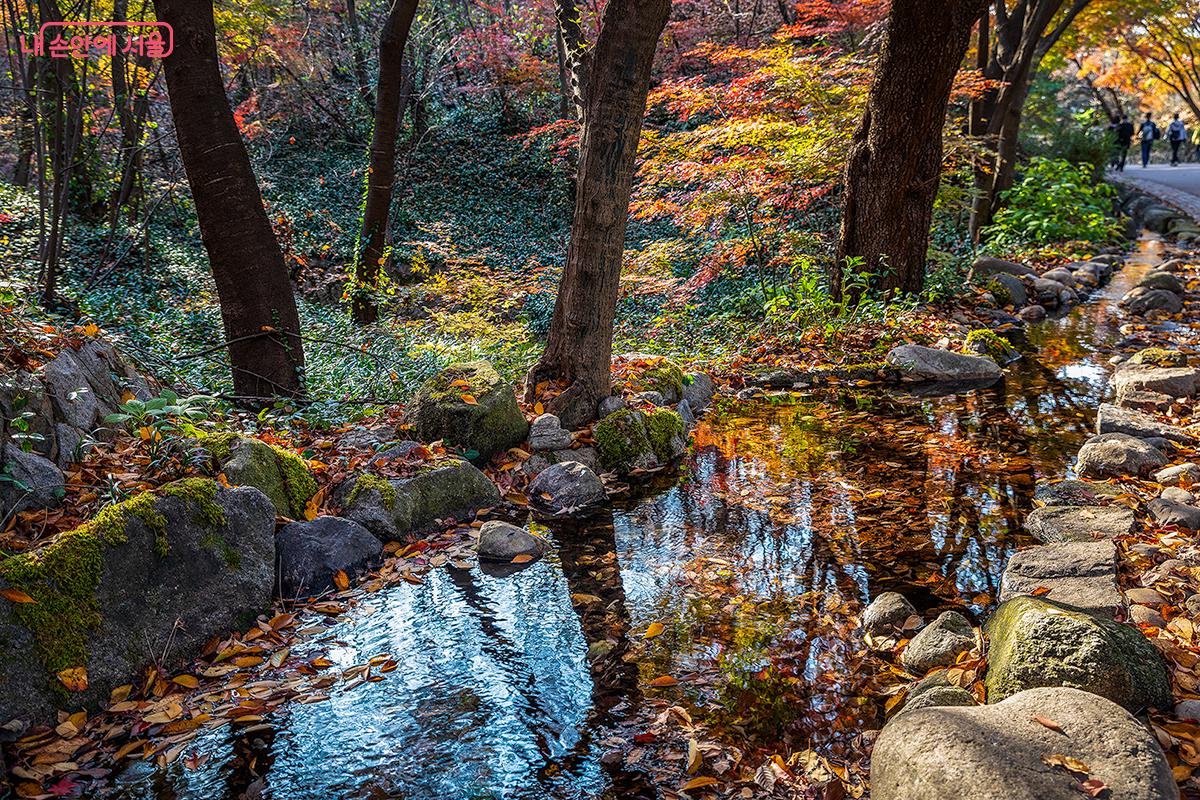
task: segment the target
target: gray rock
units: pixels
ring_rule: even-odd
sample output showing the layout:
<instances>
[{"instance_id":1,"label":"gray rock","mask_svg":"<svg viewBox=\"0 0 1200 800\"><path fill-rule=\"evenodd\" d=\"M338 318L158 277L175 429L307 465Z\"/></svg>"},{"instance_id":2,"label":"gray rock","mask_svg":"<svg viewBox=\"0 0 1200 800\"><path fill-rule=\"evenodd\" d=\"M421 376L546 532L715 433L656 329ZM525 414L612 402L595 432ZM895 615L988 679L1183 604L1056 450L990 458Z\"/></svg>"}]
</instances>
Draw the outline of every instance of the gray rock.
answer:
<instances>
[{"instance_id":1,"label":"gray rock","mask_svg":"<svg viewBox=\"0 0 1200 800\"><path fill-rule=\"evenodd\" d=\"M625 409L602 419L594 427L593 436L601 463L605 469L625 475L636 470L654 469L672 464L686 451L687 441L683 421L674 410L659 407L648 414L636 409Z\"/></svg>"},{"instance_id":2,"label":"gray rock","mask_svg":"<svg viewBox=\"0 0 1200 800\"><path fill-rule=\"evenodd\" d=\"M1179 218L1179 214L1173 209L1158 205L1153 205L1143 211L1143 225L1150 230L1159 233L1166 233L1172 221Z\"/></svg>"},{"instance_id":3,"label":"gray rock","mask_svg":"<svg viewBox=\"0 0 1200 800\"><path fill-rule=\"evenodd\" d=\"M1167 395L1174 398L1193 397L1200 388L1200 370L1188 367L1159 367L1131 362L1117 369L1111 380L1112 385L1118 396L1131 391L1147 391Z\"/></svg>"},{"instance_id":4,"label":"gray rock","mask_svg":"<svg viewBox=\"0 0 1200 800\"><path fill-rule=\"evenodd\" d=\"M413 425L417 438L426 442L441 440L464 449L474 462L485 462L493 455L520 444L528 436L529 426L519 406L514 392L490 364L482 360L448 367L424 383L412 399L406 413L406 420Z\"/></svg>"},{"instance_id":5,"label":"gray rock","mask_svg":"<svg viewBox=\"0 0 1200 800\"><path fill-rule=\"evenodd\" d=\"M1190 504L1166 497L1160 497L1150 501L1147 505L1147 509L1156 522L1161 525L1172 525L1195 531L1200 529L1200 508Z\"/></svg>"},{"instance_id":6,"label":"gray rock","mask_svg":"<svg viewBox=\"0 0 1200 800\"><path fill-rule=\"evenodd\" d=\"M1152 311L1162 311L1169 314L1179 313L1183 306L1180 296L1170 291L1138 287L1127 293L1118 304L1130 313L1136 315L1144 315Z\"/></svg>"},{"instance_id":7,"label":"gray rock","mask_svg":"<svg viewBox=\"0 0 1200 800\"><path fill-rule=\"evenodd\" d=\"M84 438L81 432L65 423L55 423L53 427L55 446L55 463L60 467L65 469L68 465L78 462L85 452Z\"/></svg>"},{"instance_id":8,"label":"gray rock","mask_svg":"<svg viewBox=\"0 0 1200 800\"><path fill-rule=\"evenodd\" d=\"M1152 271L1145 274L1136 286L1144 288L1169 291L1178 294L1184 293L1184 287L1180 281L1175 275L1168 271Z\"/></svg>"},{"instance_id":9,"label":"gray rock","mask_svg":"<svg viewBox=\"0 0 1200 800\"><path fill-rule=\"evenodd\" d=\"M1129 602L1143 605L1160 606L1165 604L1166 600L1161 594L1153 589L1136 587L1125 590L1125 594L1126 598Z\"/></svg>"},{"instance_id":10,"label":"gray rock","mask_svg":"<svg viewBox=\"0 0 1200 800\"><path fill-rule=\"evenodd\" d=\"M1133 605L1129 611L1129 621L1135 625L1148 625L1160 628L1166 627L1166 623L1159 612L1153 609L1143 605Z\"/></svg>"},{"instance_id":11,"label":"gray rock","mask_svg":"<svg viewBox=\"0 0 1200 800\"><path fill-rule=\"evenodd\" d=\"M1033 304L1023 308L1018 312L1018 316L1023 320L1027 322L1039 322L1044 320L1047 316L1047 312L1044 306L1037 304Z\"/></svg>"},{"instance_id":12,"label":"gray rock","mask_svg":"<svg viewBox=\"0 0 1200 800\"><path fill-rule=\"evenodd\" d=\"M392 460L401 460L408 457L416 451L423 449L424 445L418 442L410 440L405 440L385 448L372 456L368 462L368 466L373 466L382 462Z\"/></svg>"},{"instance_id":13,"label":"gray rock","mask_svg":"<svg viewBox=\"0 0 1200 800\"><path fill-rule=\"evenodd\" d=\"M500 497L497 488L483 473L466 461L453 460L446 464L420 472L412 477L384 479L374 475L355 477L341 484L335 493L334 502L342 507L342 516L364 526L383 541L398 541L408 534L430 530L444 520L464 520L472 518L479 510L499 505Z\"/></svg>"},{"instance_id":14,"label":"gray rock","mask_svg":"<svg viewBox=\"0 0 1200 800\"><path fill-rule=\"evenodd\" d=\"M1167 458L1160 450L1137 438L1122 433L1108 433L1090 437L1081 448L1078 455L1077 468L1080 474L1086 476L1111 477L1144 476L1167 465Z\"/></svg>"},{"instance_id":15,"label":"gray rock","mask_svg":"<svg viewBox=\"0 0 1200 800\"><path fill-rule=\"evenodd\" d=\"M1135 628L1042 598L1016 597L1001 604L984 627L989 639L988 668L985 678L989 702L996 702L1026 689L1053 686L1069 686L1098 694L1135 712L1148 708L1166 708L1172 697L1165 660L1149 641Z\"/></svg>"},{"instance_id":16,"label":"gray rock","mask_svg":"<svg viewBox=\"0 0 1200 800\"><path fill-rule=\"evenodd\" d=\"M690 404L685 398L679 402L675 407L675 411L680 417L683 423L685 430L690 430L695 426L696 418L692 411Z\"/></svg>"},{"instance_id":17,"label":"gray rock","mask_svg":"<svg viewBox=\"0 0 1200 800\"><path fill-rule=\"evenodd\" d=\"M795 369L784 367L756 367L744 376L745 383L749 386L755 386L770 389L789 389L794 388L808 378L807 374Z\"/></svg>"},{"instance_id":18,"label":"gray rock","mask_svg":"<svg viewBox=\"0 0 1200 800\"><path fill-rule=\"evenodd\" d=\"M959 707L977 705L976 699L969 691L957 686L946 685L930 687L916 696L910 696L906 701L897 715L916 711L923 708L953 706Z\"/></svg>"},{"instance_id":19,"label":"gray rock","mask_svg":"<svg viewBox=\"0 0 1200 800\"><path fill-rule=\"evenodd\" d=\"M1073 286L1075 279L1075 275L1072 271L1060 267L1048 271L1042 274L1043 279L1055 281L1068 287Z\"/></svg>"},{"instance_id":20,"label":"gray rock","mask_svg":"<svg viewBox=\"0 0 1200 800\"><path fill-rule=\"evenodd\" d=\"M1014 275L1018 277L1027 276L1036 276L1036 271L1026 265L987 256L982 256L975 261L972 270L974 275L984 277L1000 274Z\"/></svg>"},{"instance_id":21,"label":"gray rock","mask_svg":"<svg viewBox=\"0 0 1200 800\"><path fill-rule=\"evenodd\" d=\"M0 483L0 522L7 520L9 515L29 509L52 509L61 505L65 489L63 472L50 460L35 453L23 451L10 442L4 444L2 451L3 458L0 462L0 476L7 476Z\"/></svg>"},{"instance_id":22,"label":"gray rock","mask_svg":"<svg viewBox=\"0 0 1200 800\"><path fill-rule=\"evenodd\" d=\"M1089 767L1090 775L1109 788L1108 796L1122 800L1178 800L1179 794L1167 759L1152 734L1124 709L1098 696L1070 688L1040 688L1019 693L1000 703L974 707L936 707L897 716L883 728L873 748L870 778L872 800L1079 800L1084 796L1078 788L1081 779L1062 767L1046 763L1048 755L1059 753L1079 759ZM1061 733L1038 722L1038 717L1055 721Z\"/></svg>"},{"instance_id":23,"label":"gray rock","mask_svg":"<svg viewBox=\"0 0 1200 800\"><path fill-rule=\"evenodd\" d=\"M1183 271L1187 269L1187 264L1180 259L1171 259L1159 265L1156 269L1160 271L1172 273Z\"/></svg>"},{"instance_id":24,"label":"gray rock","mask_svg":"<svg viewBox=\"0 0 1200 800\"><path fill-rule=\"evenodd\" d=\"M1123 256L1117 253L1103 253L1090 258L1091 262L1119 268L1123 265L1125 260Z\"/></svg>"},{"instance_id":25,"label":"gray rock","mask_svg":"<svg viewBox=\"0 0 1200 800\"><path fill-rule=\"evenodd\" d=\"M569 448L573 440L572 433L562 428L559 418L552 414L545 413L534 419L529 432L529 446L533 451L548 450L559 450Z\"/></svg>"},{"instance_id":26,"label":"gray rock","mask_svg":"<svg viewBox=\"0 0 1200 800\"><path fill-rule=\"evenodd\" d=\"M668 401L664 395L656 391L642 391L634 394L633 399L638 402L648 404L657 407L661 407L669 405Z\"/></svg>"},{"instance_id":27,"label":"gray rock","mask_svg":"<svg viewBox=\"0 0 1200 800\"><path fill-rule=\"evenodd\" d=\"M0 597L0 719L20 718L53 724L56 709L94 708L107 701L112 688L139 679L143 668L154 663L172 672L195 657L209 639L243 629L271 606L274 581L274 508L262 492L248 487L226 489L204 479L189 479L109 508L98 522L57 538L40 552L13 556L0 562L0 588L12 586L34 597L36 604L13 604ZM86 666L89 689L68 693L54 690L60 670ZM59 610L55 624L45 625L37 611L48 606Z\"/></svg>"},{"instance_id":28,"label":"gray rock","mask_svg":"<svg viewBox=\"0 0 1200 800\"><path fill-rule=\"evenodd\" d=\"M53 446L55 419L53 406L44 386L40 380L29 372L18 372L0 371L0 419L14 420L24 415L29 428L27 433L33 446L33 451L48 457L56 457Z\"/></svg>"},{"instance_id":29,"label":"gray rock","mask_svg":"<svg viewBox=\"0 0 1200 800\"><path fill-rule=\"evenodd\" d=\"M683 399L687 402L694 413L699 414L708 408L715 393L715 385L713 379L708 374L701 372L695 372L685 375L683 391Z\"/></svg>"},{"instance_id":30,"label":"gray rock","mask_svg":"<svg viewBox=\"0 0 1200 800\"><path fill-rule=\"evenodd\" d=\"M604 484L591 469L576 461L565 461L547 467L539 473L529 485L527 493L531 508L542 515L560 517L589 514L607 505L608 499Z\"/></svg>"},{"instance_id":31,"label":"gray rock","mask_svg":"<svg viewBox=\"0 0 1200 800\"><path fill-rule=\"evenodd\" d=\"M1179 718L1185 720L1200 721L1200 700L1188 699L1177 703L1175 707L1175 715Z\"/></svg>"},{"instance_id":32,"label":"gray rock","mask_svg":"<svg viewBox=\"0 0 1200 800\"><path fill-rule=\"evenodd\" d=\"M1019 277L1006 273L997 273L987 278L987 285L994 286L992 293L1001 295L996 299L1008 301L999 303L1005 306L1011 305L1019 309L1027 304L1028 298L1024 283Z\"/></svg>"},{"instance_id":33,"label":"gray rock","mask_svg":"<svg viewBox=\"0 0 1200 800\"><path fill-rule=\"evenodd\" d=\"M1143 412L1103 402L1099 408L1097 416L1097 434L1126 434L1141 439L1165 439L1176 442L1187 443L1194 441L1195 437L1183 429L1160 421L1155 417Z\"/></svg>"},{"instance_id":34,"label":"gray rock","mask_svg":"<svg viewBox=\"0 0 1200 800\"><path fill-rule=\"evenodd\" d=\"M517 557L540 558L547 549L546 541L522 528L500 521L492 520L484 523L480 531L478 547L478 556L481 561L489 561L503 563L511 563Z\"/></svg>"},{"instance_id":35,"label":"gray rock","mask_svg":"<svg viewBox=\"0 0 1200 800\"><path fill-rule=\"evenodd\" d=\"M863 612L862 624L865 631L875 636L882 636L890 634L903 627L906 620L913 616L920 616L914 606L902 595L896 592L884 592L874 599Z\"/></svg>"},{"instance_id":36,"label":"gray rock","mask_svg":"<svg viewBox=\"0 0 1200 800\"><path fill-rule=\"evenodd\" d=\"M1168 411L1174 401L1170 396L1161 393L1136 390L1127 390L1119 393L1115 399L1117 404L1123 407L1144 412L1159 413Z\"/></svg>"},{"instance_id":37,"label":"gray rock","mask_svg":"<svg viewBox=\"0 0 1200 800\"><path fill-rule=\"evenodd\" d=\"M1041 589L1050 589L1044 596L1067 605L1111 616L1125 607L1116 583L1116 546L1110 541L1085 542L1079 541L1038 546L1019 551L1009 559L1002 578L999 600L1003 602L1013 597L1032 594Z\"/></svg>"},{"instance_id":38,"label":"gray rock","mask_svg":"<svg viewBox=\"0 0 1200 800\"><path fill-rule=\"evenodd\" d=\"M909 344L894 347L887 355L886 362L900 371L904 379L909 381L950 382L994 381L1003 376L1000 368L991 359Z\"/></svg>"},{"instance_id":39,"label":"gray rock","mask_svg":"<svg viewBox=\"0 0 1200 800\"><path fill-rule=\"evenodd\" d=\"M620 396L613 395L603 398L598 405L598 418L602 419L617 411L627 407L626 401Z\"/></svg>"},{"instance_id":40,"label":"gray rock","mask_svg":"<svg viewBox=\"0 0 1200 800\"><path fill-rule=\"evenodd\" d=\"M256 438L247 436L220 437L216 436L200 440L216 457L227 480L233 485L255 487L268 496L274 505L279 516L295 519L303 518L307 503L319 489L303 461Z\"/></svg>"},{"instance_id":41,"label":"gray rock","mask_svg":"<svg viewBox=\"0 0 1200 800\"><path fill-rule=\"evenodd\" d=\"M1047 505L1058 506L1096 506L1105 505L1113 498L1122 494L1120 489L1110 485L1075 479L1068 479L1053 483L1040 483L1035 486L1034 498Z\"/></svg>"},{"instance_id":42,"label":"gray rock","mask_svg":"<svg viewBox=\"0 0 1200 800\"><path fill-rule=\"evenodd\" d=\"M1186 611L1194 617L1196 616L1200 616L1200 594L1193 594L1184 600L1184 607Z\"/></svg>"},{"instance_id":43,"label":"gray rock","mask_svg":"<svg viewBox=\"0 0 1200 800\"><path fill-rule=\"evenodd\" d=\"M1033 289L1032 298L1045 307L1050 308L1056 308L1062 304L1062 300L1068 288L1058 281L1038 277L1034 279L1032 283Z\"/></svg>"},{"instance_id":44,"label":"gray rock","mask_svg":"<svg viewBox=\"0 0 1200 800\"><path fill-rule=\"evenodd\" d=\"M1173 502L1187 504L1194 504L1196 499L1192 493L1180 487L1164 487L1160 493L1159 497Z\"/></svg>"},{"instance_id":45,"label":"gray rock","mask_svg":"<svg viewBox=\"0 0 1200 800\"><path fill-rule=\"evenodd\" d=\"M958 612L946 611L912 638L901 654L900 661L908 672L921 676L933 668L952 666L959 655L972 649L976 643L974 630L970 622Z\"/></svg>"},{"instance_id":46,"label":"gray rock","mask_svg":"<svg viewBox=\"0 0 1200 800\"><path fill-rule=\"evenodd\" d=\"M275 536L278 578L281 594L285 598L312 596L336 587L334 579L338 571L343 572L352 580L382 556L383 543L364 527L350 520L329 516L320 516L308 522L293 522L280 529Z\"/></svg>"},{"instance_id":47,"label":"gray rock","mask_svg":"<svg viewBox=\"0 0 1200 800\"><path fill-rule=\"evenodd\" d=\"M118 410L114 398L98 394L89 381L90 371L80 360L74 350L66 349L43 367L42 379L53 404L55 417L78 430L90 432L103 426L106 417Z\"/></svg>"},{"instance_id":48,"label":"gray rock","mask_svg":"<svg viewBox=\"0 0 1200 800\"><path fill-rule=\"evenodd\" d=\"M1187 462L1169 467L1154 473L1153 481L1165 486L1179 485L1183 480L1189 484L1200 483L1200 467L1192 462Z\"/></svg>"},{"instance_id":49,"label":"gray rock","mask_svg":"<svg viewBox=\"0 0 1200 800\"><path fill-rule=\"evenodd\" d=\"M1025 520L1025 528L1034 538L1044 543L1073 542L1091 542L1100 539L1108 540L1131 532L1135 525L1135 515L1131 509L1120 506L1048 506L1032 510Z\"/></svg>"}]
</instances>

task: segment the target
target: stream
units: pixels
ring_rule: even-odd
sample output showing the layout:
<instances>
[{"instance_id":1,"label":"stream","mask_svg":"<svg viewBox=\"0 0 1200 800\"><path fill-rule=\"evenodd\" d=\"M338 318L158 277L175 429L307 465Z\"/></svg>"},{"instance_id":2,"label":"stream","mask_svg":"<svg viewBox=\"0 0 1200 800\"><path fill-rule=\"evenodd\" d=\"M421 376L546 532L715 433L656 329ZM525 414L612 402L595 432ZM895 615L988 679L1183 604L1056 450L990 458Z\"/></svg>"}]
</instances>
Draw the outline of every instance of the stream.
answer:
<instances>
[{"instance_id":1,"label":"stream","mask_svg":"<svg viewBox=\"0 0 1200 800\"><path fill-rule=\"evenodd\" d=\"M200 735L193 747L208 757L198 768L135 763L113 777L113 796L133 800L388 798L583 798L639 796L617 787L623 776L604 766L614 731L654 697L678 703L769 753L808 747L835 757L856 758L856 735L882 724L879 699L867 696L861 637L854 629L864 604L884 590L901 591L924 612L955 608L978 619L993 606L1007 556L1030 541L1020 528L1038 481L1067 476L1077 446L1089 435L1103 391L1108 347L1121 338L1114 304L1160 256L1161 244L1148 238L1107 287L1064 317L1027 327L1029 351L997 386L939 399L850 388L747 402L723 401L699 423L683 477L664 489L621 503L609 518L581 530L548 530L555 547L548 557L510 576L447 567L430 571L419 585L402 583L371 595L350 621L334 626L322 642L328 658L345 669L386 651L401 666L381 681L334 687L327 702L288 705L248 731L229 726ZM659 675L678 679L677 686L650 686ZM661 635L642 638L653 622L662 624Z\"/></svg>"}]
</instances>

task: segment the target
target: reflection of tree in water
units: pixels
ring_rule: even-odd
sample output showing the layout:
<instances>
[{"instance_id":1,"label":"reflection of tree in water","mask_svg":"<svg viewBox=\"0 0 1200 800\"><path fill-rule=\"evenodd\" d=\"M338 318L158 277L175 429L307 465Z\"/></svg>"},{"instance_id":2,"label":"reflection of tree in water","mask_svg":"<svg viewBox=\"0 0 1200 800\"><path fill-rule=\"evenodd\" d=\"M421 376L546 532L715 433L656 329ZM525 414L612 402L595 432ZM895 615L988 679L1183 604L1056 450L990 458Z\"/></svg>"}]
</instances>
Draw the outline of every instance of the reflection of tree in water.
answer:
<instances>
[{"instance_id":1,"label":"reflection of tree in water","mask_svg":"<svg viewBox=\"0 0 1200 800\"><path fill-rule=\"evenodd\" d=\"M232 757L227 767L226 778L226 797L232 800L259 800L265 796L266 776L275 760L274 748L277 732L275 725L267 721L249 725L234 723L229 727L229 741L232 752Z\"/></svg>"}]
</instances>

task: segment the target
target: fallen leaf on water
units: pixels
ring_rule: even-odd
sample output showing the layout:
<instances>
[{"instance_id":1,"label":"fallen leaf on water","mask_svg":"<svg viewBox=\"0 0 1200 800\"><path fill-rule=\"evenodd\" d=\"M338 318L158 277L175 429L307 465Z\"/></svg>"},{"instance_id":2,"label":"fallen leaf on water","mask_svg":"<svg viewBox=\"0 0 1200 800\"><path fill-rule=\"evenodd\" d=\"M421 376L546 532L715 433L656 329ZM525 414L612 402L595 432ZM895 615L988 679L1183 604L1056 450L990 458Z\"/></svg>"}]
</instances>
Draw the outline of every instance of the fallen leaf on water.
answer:
<instances>
[{"instance_id":1,"label":"fallen leaf on water","mask_svg":"<svg viewBox=\"0 0 1200 800\"><path fill-rule=\"evenodd\" d=\"M27 604L35 604L37 601L23 591L13 588L0 589L0 596L14 603Z\"/></svg>"},{"instance_id":2,"label":"fallen leaf on water","mask_svg":"<svg viewBox=\"0 0 1200 800\"><path fill-rule=\"evenodd\" d=\"M1060 733L1065 733L1061 726L1053 720L1035 715L1031 718L1036 722L1053 731Z\"/></svg>"},{"instance_id":3,"label":"fallen leaf on water","mask_svg":"<svg viewBox=\"0 0 1200 800\"><path fill-rule=\"evenodd\" d=\"M668 675L664 675L651 680L648 685L661 688L666 687L670 687L678 685L679 681L673 677Z\"/></svg>"},{"instance_id":4,"label":"fallen leaf on water","mask_svg":"<svg viewBox=\"0 0 1200 800\"><path fill-rule=\"evenodd\" d=\"M646 631L643 635L643 639L650 639L658 636L664 632L665 626L660 622L653 622L648 627Z\"/></svg>"},{"instance_id":5,"label":"fallen leaf on water","mask_svg":"<svg viewBox=\"0 0 1200 800\"><path fill-rule=\"evenodd\" d=\"M57 677L64 687L73 692L80 692L88 689L88 675L85 667L71 667L63 670L57 673Z\"/></svg>"}]
</instances>

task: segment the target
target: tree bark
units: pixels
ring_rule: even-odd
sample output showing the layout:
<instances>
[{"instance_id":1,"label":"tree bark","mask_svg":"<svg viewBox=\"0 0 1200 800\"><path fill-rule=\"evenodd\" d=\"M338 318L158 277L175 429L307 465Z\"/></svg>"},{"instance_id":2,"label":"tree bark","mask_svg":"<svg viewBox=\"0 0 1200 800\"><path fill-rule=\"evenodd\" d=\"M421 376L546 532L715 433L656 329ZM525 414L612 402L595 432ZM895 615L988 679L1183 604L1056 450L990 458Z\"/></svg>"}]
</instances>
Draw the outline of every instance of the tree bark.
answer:
<instances>
[{"instance_id":1,"label":"tree bark","mask_svg":"<svg viewBox=\"0 0 1200 800\"><path fill-rule=\"evenodd\" d=\"M595 418L598 401L609 393L613 328L636 155L641 132L655 48L670 11L670 0L609 0L591 61L586 90L578 185L570 244L545 351L527 377L527 398L547 397L546 408L560 417L565 425L575 427Z\"/></svg>"},{"instance_id":2,"label":"tree bark","mask_svg":"<svg viewBox=\"0 0 1200 800\"><path fill-rule=\"evenodd\" d=\"M558 45L564 62L560 76L566 78L566 84L562 88L563 96L570 99L565 104L573 115L574 120L583 120L589 54L586 39L581 28L581 14L575 0L557 0L556 11Z\"/></svg>"},{"instance_id":3,"label":"tree bark","mask_svg":"<svg viewBox=\"0 0 1200 800\"><path fill-rule=\"evenodd\" d=\"M297 396L303 393L303 354L298 314L283 255L269 221L245 146L240 136L224 88L217 55L212 0L154 0L156 17L174 27L175 49L163 63L178 146L191 189L201 233L216 284L231 366L235 394L251 402L278 395Z\"/></svg>"},{"instance_id":4,"label":"tree bark","mask_svg":"<svg viewBox=\"0 0 1200 800\"><path fill-rule=\"evenodd\" d=\"M367 324L378 319L378 308L372 293L377 289L386 258L391 205L395 180L396 143L402 107L405 79L403 63L408 35L418 6L418 0L394 0L380 39L375 112L362 221L356 255L354 282L352 297L352 313L357 322Z\"/></svg>"},{"instance_id":5,"label":"tree bark","mask_svg":"<svg viewBox=\"0 0 1200 800\"><path fill-rule=\"evenodd\" d=\"M852 144L846 172L839 246L834 269L835 292L841 293L846 260L861 261L861 268L873 273L872 286L887 293L916 293L922 289L934 200L939 182L943 150L942 135L951 88L968 46L971 30L986 6L986 0L895 0L890 12L876 76L868 96L867 107Z\"/></svg>"}]
</instances>

